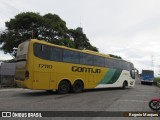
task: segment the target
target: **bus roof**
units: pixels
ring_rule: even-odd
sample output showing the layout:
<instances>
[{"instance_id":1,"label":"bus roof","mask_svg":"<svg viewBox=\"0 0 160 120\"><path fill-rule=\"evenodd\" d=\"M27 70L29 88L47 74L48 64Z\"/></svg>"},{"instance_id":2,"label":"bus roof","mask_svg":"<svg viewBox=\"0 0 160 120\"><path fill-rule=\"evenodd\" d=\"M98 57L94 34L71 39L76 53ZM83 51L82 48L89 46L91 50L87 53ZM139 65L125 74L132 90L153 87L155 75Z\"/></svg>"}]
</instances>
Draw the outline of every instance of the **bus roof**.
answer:
<instances>
[{"instance_id":1,"label":"bus roof","mask_svg":"<svg viewBox=\"0 0 160 120\"><path fill-rule=\"evenodd\" d=\"M149 72L153 72L153 70L144 70L142 69L143 72L146 72L144 71Z\"/></svg>"}]
</instances>

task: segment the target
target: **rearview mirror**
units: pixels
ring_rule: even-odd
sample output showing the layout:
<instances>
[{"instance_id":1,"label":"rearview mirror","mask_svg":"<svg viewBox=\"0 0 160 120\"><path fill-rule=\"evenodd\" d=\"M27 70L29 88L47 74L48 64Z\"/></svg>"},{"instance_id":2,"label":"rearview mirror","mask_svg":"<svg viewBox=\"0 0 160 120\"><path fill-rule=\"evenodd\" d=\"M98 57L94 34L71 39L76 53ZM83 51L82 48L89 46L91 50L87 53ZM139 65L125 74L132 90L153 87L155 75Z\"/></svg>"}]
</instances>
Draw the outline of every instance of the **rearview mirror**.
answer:
<instances>
[{"instance_id":1,"label":"rearview mirror","mask_svg":"<svg viewBox=\"0 0 160 120\"><path fill-rule=\"evenodd\" d=\"M130 72L132 78L135 79L135 69L132 69Z\"/></svg>"}]
</instances>

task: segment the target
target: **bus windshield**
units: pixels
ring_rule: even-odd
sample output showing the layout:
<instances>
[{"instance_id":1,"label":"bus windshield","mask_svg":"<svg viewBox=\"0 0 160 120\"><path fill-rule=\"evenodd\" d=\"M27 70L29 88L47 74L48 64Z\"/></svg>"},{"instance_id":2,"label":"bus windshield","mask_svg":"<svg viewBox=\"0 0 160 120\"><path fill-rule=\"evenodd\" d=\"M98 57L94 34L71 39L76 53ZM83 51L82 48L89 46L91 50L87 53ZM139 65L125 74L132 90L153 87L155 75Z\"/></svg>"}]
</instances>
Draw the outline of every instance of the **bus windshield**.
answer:
<instances>
[{"instance_id":1,"label":"bus windshield","mask_svg":"<svg viewBox=\"0 0 160 120\"><path fill-rule=\"evenodd\" d=\"M143 69L142 74L153 75L153 71L145 70L144 71Z\"/></svg>"}]
</instances>

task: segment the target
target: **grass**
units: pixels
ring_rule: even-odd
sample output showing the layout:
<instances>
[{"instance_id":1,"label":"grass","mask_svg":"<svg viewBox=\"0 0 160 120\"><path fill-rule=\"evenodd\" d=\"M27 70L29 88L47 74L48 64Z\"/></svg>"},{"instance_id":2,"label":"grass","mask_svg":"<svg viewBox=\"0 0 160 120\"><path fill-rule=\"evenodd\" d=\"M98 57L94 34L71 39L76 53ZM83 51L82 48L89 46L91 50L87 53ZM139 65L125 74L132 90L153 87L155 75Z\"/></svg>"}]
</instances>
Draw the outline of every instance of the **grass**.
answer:
<instances>
[{"instance_id":1,"label":"grass","mask_svg":"<svg viewBox=\"0 0 160 120\"><path fill-rule=\"evenodd\" d=\"M154 82L159 82L160 84L160 78L154 78Z\"/></svg>"},{"instance_id":2,"label":"grass","mask_svg":"<svg viewBox=\"0 0 160 120\"><path fill-rule=\"evenodd\" d=\"M160 84L157 83L160 83L160 78L154 78L154 84L158 86L159 88L160 86Z\"/></svg>"}]
</instances>

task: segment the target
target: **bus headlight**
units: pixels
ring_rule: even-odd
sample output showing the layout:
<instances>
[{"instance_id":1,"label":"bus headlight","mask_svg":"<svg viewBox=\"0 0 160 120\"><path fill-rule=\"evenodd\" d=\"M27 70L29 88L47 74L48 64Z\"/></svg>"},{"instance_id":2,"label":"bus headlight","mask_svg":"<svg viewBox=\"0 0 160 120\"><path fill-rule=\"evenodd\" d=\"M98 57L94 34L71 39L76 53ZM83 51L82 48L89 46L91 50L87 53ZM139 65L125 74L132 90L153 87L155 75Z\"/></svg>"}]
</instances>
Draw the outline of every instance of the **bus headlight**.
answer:
<instances>
[{"instance_id":1,"label":"bus headlight","mask_svg":"<svg viewBox=\"0 0 160 120\"><path fill-rule=\"evenodd\" d=\"M131 80L130 85L133 85L134 82L132 81Z\"/></svg>"}]
</instances>

